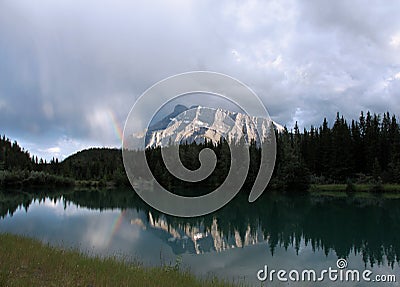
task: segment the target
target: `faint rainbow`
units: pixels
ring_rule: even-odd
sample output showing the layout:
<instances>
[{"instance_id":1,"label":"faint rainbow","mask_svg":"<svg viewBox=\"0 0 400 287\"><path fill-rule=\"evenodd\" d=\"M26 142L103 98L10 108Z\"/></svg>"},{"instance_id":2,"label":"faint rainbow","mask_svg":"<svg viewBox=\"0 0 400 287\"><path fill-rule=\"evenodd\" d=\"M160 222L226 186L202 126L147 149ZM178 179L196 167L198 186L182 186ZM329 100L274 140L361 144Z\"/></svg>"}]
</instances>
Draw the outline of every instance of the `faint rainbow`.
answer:
<instances>
[{"instance_id":1,"label":"faint rainbow","mask_svg":"<svg viewBox=\"0 0 400 287\"><path fill-rule=\"evenodd\" d=\"M122 210L118 217L117 216L112 225L112 230L110 235L109 238L107 246L110 246L111 243L113 238L120 228L122 224L122 222L126 212L126 210Z\"/></svg>"},{"instance_id":2,"label":"faint rainbow","mask_svg":"<svg viewBox=\"0 0 400 287\"><path fill-rule=\"evenodd\" d=\"M108 111L111 121L113 128L114 132L118 138L121 142L122 144L123 138L123 132L120 124L116 118L116 117L113 111L111 110Z\"/></svg>"}]
</instances>

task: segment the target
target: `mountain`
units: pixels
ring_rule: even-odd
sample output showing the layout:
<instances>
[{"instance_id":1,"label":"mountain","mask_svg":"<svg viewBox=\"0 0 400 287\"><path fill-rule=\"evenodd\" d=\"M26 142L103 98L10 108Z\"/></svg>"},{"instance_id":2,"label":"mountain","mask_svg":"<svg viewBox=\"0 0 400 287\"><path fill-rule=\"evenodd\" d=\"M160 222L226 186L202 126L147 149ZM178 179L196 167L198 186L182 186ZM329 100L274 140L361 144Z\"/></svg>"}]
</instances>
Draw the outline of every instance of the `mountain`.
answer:
<instances>
[{"instance_id":1,"label":"mountain","mask_svg":"<svg viewBox=\"0 0 400 287\"><path fill-rule=\"evenodd\" d=\"M223 137L230 142L239 142L242 137L249 142L253 140L259 145L261 141L260 138L267 138L271 126L280 132L284 129L281 125L277 124L271 120L259 117L254 117L241 113L224 110L219 108L213 109L200 106L195 106L188 108L182 105L177 105L172 113L168 115L158 122L150 126L146 134L146 147L166 146L171 143L198 142L203 142L205 137L214 142L218 142Z\"/></svg>"},{"instance_id":2,"label":"mountain","mask_svg":"<svg viewBox=\"0 0 400 287\"><path fill-rule=\"evenodd\" d=\"M153 131L165 129L171 121L174 118L180 114L188 109L186 106L182 105L176 105L173 112L154 124L149 127L148 131L152 132Z\"/></svg>"}]
</instances>

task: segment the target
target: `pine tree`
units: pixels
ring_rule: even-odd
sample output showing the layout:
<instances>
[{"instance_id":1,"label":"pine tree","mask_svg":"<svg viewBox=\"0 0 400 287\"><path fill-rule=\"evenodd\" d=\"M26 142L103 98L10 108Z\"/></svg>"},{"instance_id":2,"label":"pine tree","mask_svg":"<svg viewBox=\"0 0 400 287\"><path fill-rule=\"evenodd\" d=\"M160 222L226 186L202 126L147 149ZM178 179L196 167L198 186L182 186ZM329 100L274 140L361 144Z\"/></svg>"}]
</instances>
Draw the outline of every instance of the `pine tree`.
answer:
<instances>
[{"instance_id":1,"label":"pine tree","mask_svg":"<svg viewBox=\"0 0 400 287\"><path fill-rule=\"evenodd\" d=\"M352 143L350 130L342 115L341 118L338 112L337 114L336 120L332 129L331 138L332 136L332 154L331 173L335 179L344 180L348 177L353 173L353 164L351 147L351 143Z\"/></svg>"},{"instance_id":2,"label":"pine tree","mask_svg":"<svg viewBox=\"0 0 400 287\"><path fill-rule=\"evenodd\" d=\"M327 177L330 177L331 168L332 160L332 144L331 131L328 126L328 123L326 118L324 118L323 124L320 128L320 139L318 147L318 159L320 163L320 175L323 175Z\"/></svg>"}]
</instances>

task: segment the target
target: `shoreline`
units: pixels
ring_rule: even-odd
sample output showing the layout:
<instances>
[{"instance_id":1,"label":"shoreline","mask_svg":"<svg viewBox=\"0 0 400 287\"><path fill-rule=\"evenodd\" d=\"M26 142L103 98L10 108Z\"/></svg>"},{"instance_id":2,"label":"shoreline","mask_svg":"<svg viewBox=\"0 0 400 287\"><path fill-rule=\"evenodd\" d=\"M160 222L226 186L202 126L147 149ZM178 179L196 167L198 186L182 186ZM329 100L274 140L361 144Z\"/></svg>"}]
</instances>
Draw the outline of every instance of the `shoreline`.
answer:
<instances>
[{"instance_id":1,"label":"shoreline","mask_svg":"<svg viewBox=\"0 0 400 287\"><path fill-rule=\"evenodd\" d=\"M328 192L332 193L332 192L352 194L355 193L367 193L379 195L380 194L400 194L400 184L375 184L370 183L366 184L352 184L351 191L348 190L349 184L312 184L309 189L309 193L322 192Z\"/></svg>"},{"instance_id":2,"label":"shoreline","mask_svg":"<svg viewBox=\"0 0 400 287\"><path fill-rule=\"evenodd\" d=\"M400 194L400 184L378 184L366 183L358 184L360 183L351 184L351 191L348 190L349 185L344 183L333 184L311 184L309 189L304 192L289 191L290 194L305 193L315 194L318 193L322 194L324 193L329 194L336 193L340 194L344 193L348 195L359 193L366 193L374 195L387 194ZM131 186L122 186L116 185L114 181L90 180L72 180L72 184L67 185L50 183L30 184L26 185L22 182L12 185L0 185L0 193L8 190L17 191L25 189L25 194L27 189L31 189L35 191L42 189L52 189L56 188L70 191L73 190L96 190L100 189L104 190L127 189L131 189ZM272 187L263 192L286 193L288 191L281 190ZM70 180L72 179L66 178L66 179Z\"/></svg>"}]
</instances>

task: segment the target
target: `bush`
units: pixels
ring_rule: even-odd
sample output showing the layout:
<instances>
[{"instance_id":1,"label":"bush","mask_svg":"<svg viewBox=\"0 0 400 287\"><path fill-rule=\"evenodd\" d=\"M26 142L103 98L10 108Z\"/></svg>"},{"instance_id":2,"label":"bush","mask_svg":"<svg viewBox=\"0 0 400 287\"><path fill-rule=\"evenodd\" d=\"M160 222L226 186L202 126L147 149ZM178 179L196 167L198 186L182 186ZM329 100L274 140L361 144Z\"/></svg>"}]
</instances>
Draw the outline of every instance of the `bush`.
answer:
<instances>
[{"instance_id":1,"label":"bush","mask_svg":"<svg viewBox=\"0 0 400 287\"><path fill-rule=\"evenodd\" d=\"M347 179L346 183L346 187L345 191L349 193L352 193L356 191L356 187L352 181L351 179Z\"/></svg>"},{"instance_id":2,"label":"bush","mask_svg":"<svg viewBox=\"0 0 400 287\"><path fill-rule=\"evenodd\" d=\"M370 192L376 193L380 193L384 191L384 188L382 184L382 182L379 178L379 180L373 183L371 187Z\"/></svg>"}]
</instances>

